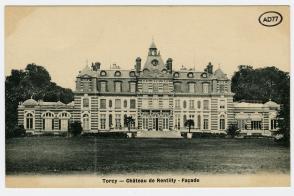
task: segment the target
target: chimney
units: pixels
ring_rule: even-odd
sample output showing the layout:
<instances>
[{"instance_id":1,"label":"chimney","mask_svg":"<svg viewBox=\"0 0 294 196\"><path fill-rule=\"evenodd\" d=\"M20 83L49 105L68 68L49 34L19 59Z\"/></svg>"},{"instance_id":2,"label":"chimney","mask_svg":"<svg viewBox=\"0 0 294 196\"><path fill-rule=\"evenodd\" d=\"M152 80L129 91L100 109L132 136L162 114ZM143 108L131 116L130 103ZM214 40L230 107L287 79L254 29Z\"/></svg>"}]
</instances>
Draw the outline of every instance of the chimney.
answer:
<instances>
[{"instance_id":1,"label":"chimney","mask_svg":"<svg viewBox=\"0 0 294 196\"><path fill-rule=\"evenodd\" d=\"M207 71L207 73L212 74L213 74L213 66L210 61L209 64L208 64L206 69Z\"/></svg>"},{"instance_id":2,"label":"chimney","mask_svg":"<svg viewBox=\"0 0 294 196\"><path fill-rule=\"evenodd\" d=\"M94 62L96 63L92 63L92 67L93 71L98 71L100 68L100 64L101 66L100 62Z\"/></svg>"},{"instance_id":3,"label":"chimney","mask_svg":"<svg viewBox=\"0 0 294 196\"><path fill-rule=\"evenodd\" d=\"M170 74L171 72L172 74L172 58L168 58L166 62L166 67Z\"/></svg>"},{"instance_id":4,"label":"chimney","mask_svg":"<svg viewBox=\"0 0 294 196\"><path fill-rule=\"evenodd\" d=\"M139 57L136 58L136 62L135 69L138 74L141 70L141 58Z\"/></svg>"}]
</instances>

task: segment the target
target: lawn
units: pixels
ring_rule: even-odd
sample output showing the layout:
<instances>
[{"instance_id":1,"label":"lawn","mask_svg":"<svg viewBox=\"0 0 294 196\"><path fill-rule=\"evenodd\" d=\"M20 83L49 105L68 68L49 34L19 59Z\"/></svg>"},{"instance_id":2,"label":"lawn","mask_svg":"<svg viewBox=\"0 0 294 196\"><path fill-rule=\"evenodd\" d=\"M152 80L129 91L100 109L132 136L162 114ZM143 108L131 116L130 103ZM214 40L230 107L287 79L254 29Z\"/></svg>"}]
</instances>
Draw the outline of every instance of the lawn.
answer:
<instances>
[{"instance_id":1,"label":"lawn","mask_svg":"<svg viewBox=\"0 0 294 196\"><path fill-rule=\"evenodd\" d=\"M7 174L95 174L124 174L141 173L150 174L162 173L217 174L249 174L269 172L289 174L290 169L290 149L277 145L272 139L236 139L214 138L197 138L191 140L183 139L115 139L88 137L67 138L61 137L26 137L24 138L15 138L6 140L6 170Z\"/></svg>"}]
</instances>

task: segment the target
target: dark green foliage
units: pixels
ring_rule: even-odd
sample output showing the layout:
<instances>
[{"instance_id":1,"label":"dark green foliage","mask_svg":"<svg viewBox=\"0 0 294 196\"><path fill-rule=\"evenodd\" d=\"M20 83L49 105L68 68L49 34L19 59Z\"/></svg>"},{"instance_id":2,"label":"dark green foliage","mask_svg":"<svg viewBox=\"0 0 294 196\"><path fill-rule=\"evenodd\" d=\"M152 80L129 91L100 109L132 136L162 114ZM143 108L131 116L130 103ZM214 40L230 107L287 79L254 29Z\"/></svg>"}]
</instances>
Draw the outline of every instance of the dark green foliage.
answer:
<instances>
[{"instance_id":1,"label":"dark green foliage","mask_svg":"<svg viewBox=\"0 0 294 196\"><path fill-rule=\"evenodd\" d=\"M232 138L233 138L239 134L240 133L240 129L239 131L238 128L236 124L230 124L228 128L226 130L227 135L231 137Z\"/></svg>"},{"instance_id":2,"label":"dark green foliage","mask_svg":"<svg viewBox=\"0 0 294 196\"><path fill-rule=\"evenodd\" d=\"M16 126L7 133L7 137L22 137L26 136L26 130L25 130L23 125L19 125L17 126Z\"/></svg>"},{"instance_id":3,"label":"dark green foliage","mask_svg":"<svg viewBox=\"0 0 294 196\"><path fill-rule=\"evenodd\" d=\"M135 123L134 122L134 120L132 116L126 116L124 120L128 128L129 133L130 132L131 124Z\"/></svg>"},{"instance_id":4,"label":"dark green foliage","mask_svg":"<svg viewBox=\"0 0 294 196\"><path fill-rule=\"evenodd\" d=\"M12 70L10 75L6 77L5 84L5 119L6 137L9 137L11 131L17 124L17 109L19 102L22 102L32 97L33 99L37 100L41 99L45 101L61 101L65 103L68 103L72 101L74 96L71 89L65 89L51 82L51 78L49 74L46 69L40 66L33 64L28 64L25 70Z\"/></svg>"},{"instance_id":5,"label":"dark green foliage","mask_svg":"<svg viewBox=\"0 0 294 196\"><path fill-rule=\"evenodd\" d=\"M190 134L191 127L195 126L194 125L194 121L192 119L188 119L184 124L187 128L188 126L189 132Z\"/></svg>"},{"instance_id":6,"label":"dark green foliage","mask_svg":"<svg viewBox=\"0 0 294 196\"><path fill-rule=\"evenodd\" d=\"M282 105L279 115L280 120L279 121L279 133L285 135L280 141L285 145L289 146L290 142L290 77L288 72L284 72L275 67L267 67L263 68L255 69L251 66L241 65L243 66L239 66L239 70L236 72L232 78L232 90L235 94L234 97L234 101L247 100L259 100L263 102L267 102L270 99Z\"/></svg>"},{"instance_id":7,"label":"dark green foliage","mask_svg":"<svg viewBox=\"0 0 294 196\"><path fill-rule=\"evenodd\" d=\"M81 134L83 130L82 125L81 127L81 122L77 121L73 121L75 122L70 123L69 133L73 136L77 136Z\"/></svg>"}]
</instances>

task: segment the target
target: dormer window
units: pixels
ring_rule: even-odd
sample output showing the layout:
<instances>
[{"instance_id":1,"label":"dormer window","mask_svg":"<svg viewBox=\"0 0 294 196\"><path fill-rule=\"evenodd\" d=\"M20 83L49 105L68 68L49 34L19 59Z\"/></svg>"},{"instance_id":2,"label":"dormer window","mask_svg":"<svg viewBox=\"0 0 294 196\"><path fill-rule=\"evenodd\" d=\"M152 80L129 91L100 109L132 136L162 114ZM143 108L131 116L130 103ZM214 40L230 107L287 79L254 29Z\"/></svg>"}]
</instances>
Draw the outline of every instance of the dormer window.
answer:
<instances>
[{"instance_id":1,"label":"dormer window","mask_svg":"<svg viewBox=\"0 0 294 196\"><path fill-rule=\"evenodd\" d=\"M194 76L192 72L191 72L187 74L188 79L189 78L193 78Z\"/></svg>"},{"instance_id":2,"label":"dormer window","mask_svg":"<svg viewBox=\"0 0 294 196\"><path fill-rule=\"evenodd\" d=\"M106 76L107 75L106 71L101 71L100 74L100 76Z\"/></svg>"},{"instance_id":3,"label":"dormer window","mask_svg":"<svg viewBox=\"0 0 294 196\"><path fill-rule=\"evenodd\" d=\"M175 74L174 72L174 77L177 78L179 77L179 73L177 71Z\"/></svg>"},{"instance_id":4,"label":"dormer window","mask_svg":"<svg viewBox=\"0 0 294 196\"><path fill-rule=\"evenodd\" d=\"M121 72L120 71L116 71L114 75L114 76L118 77L121 76Z\"/></svg>"},{"instance_id":5,"label":"dormer window","mask_svg":"<svg viewBox=\"0 0 294 196\"><path fill-rule=\"evenodd\" d=\"M201 76L203 78L207 78L207 73L202 73Z\"/></svg>"},{"instance_id":6,"label":"dormer window","mask_svg":"<svg viewBox=\"0 0 294 196\"><path fill-rule=\"evenodd\" d=\"M133 71L132 70L129 74L130 77L135 77L135 72Z\"/></svg>"}]
</instances>

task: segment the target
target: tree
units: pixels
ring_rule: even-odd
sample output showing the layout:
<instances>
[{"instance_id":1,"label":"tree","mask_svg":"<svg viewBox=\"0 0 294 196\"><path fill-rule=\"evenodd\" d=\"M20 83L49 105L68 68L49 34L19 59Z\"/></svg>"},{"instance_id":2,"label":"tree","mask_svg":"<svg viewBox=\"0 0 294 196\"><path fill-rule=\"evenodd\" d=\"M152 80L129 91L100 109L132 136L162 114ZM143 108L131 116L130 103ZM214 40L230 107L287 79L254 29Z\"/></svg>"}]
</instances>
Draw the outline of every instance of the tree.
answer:
<instances>
[{"instance_id":1,"label":"tree","mask_svg":"<svg viewBox=\"0 0 294 196\"><path fill-rule=\"evenodd\" d=\"M83 129L81 125L81 122L77 121L73 121L75 122L70 123L69 132L71 135L76 136L80 135L82 133Z\"/></svg>"},{"instance_id":2,"label":"tree","mask_svg":"<svg viewBox=\"0 0 294 196\"><path fill-rule=\"evenodd\" d=\"M126 116L125 119L126 124L128 128L128 132L130 132L131 124L135 123L134 122L134 118L131 116Z\"/></svg>"},{"instance_id":3,"label":"tree","mask_svg":"<svg viewBox=\"0 0 294 196\"><path fill-rule=\"evenodd\" d=\"M189 119L185 121L184 125L187 127L188 127L189 131L190 134L191 127L195 126L194 125L194 120L190 119Z\"/></svg>"},{"instance_id":4,"label":"tree","mask_svg":"<svg viewBox=\"0 0 294 196\"><path fill-rule=\"evenodd\" d=\"M279 129L279 133L283 134L284 136L282 140L282 143L289 146L290 142L290 77L288 72L284 72L273 66L269 67L255 69L251 66L241 65L238 71L233 74L232 81L232 92L235 93L234 97L234 101L239 101L243 99L248 100L259 100L263 102L266 102L270 99L276 102L282 106L279 112Z\"/></svg>"},{"instance_id":5,"label":"tree","mask_svg":"<svg viewBox=\"0 0 294 196\"><path fill-rule=\"evenodd\" d=\"M236 124L230 124L226 130L227 135L228 135L232 138L233 138L239 134L240 132L240 131L237 126Z\"/></svg>"},{"instance_id":6,"label":"tree","mask_svg":"<svg viewBox=\"0 0 294 196\"><path fill-rule=\"evenodd\" d=\"M6 77L5 84L5 125L6 137L9 137L14 134L9 134L17 124L17 110L19 102L22 102L32 97L36 100L41 99L45 101L61 101L67 103L73 101L74 96L71 89L66 89L59 86L52 82L50 75L44 67L34 64L28 64L24 70L12 70L10 75Z\"/></svg>"}]
</instances>

